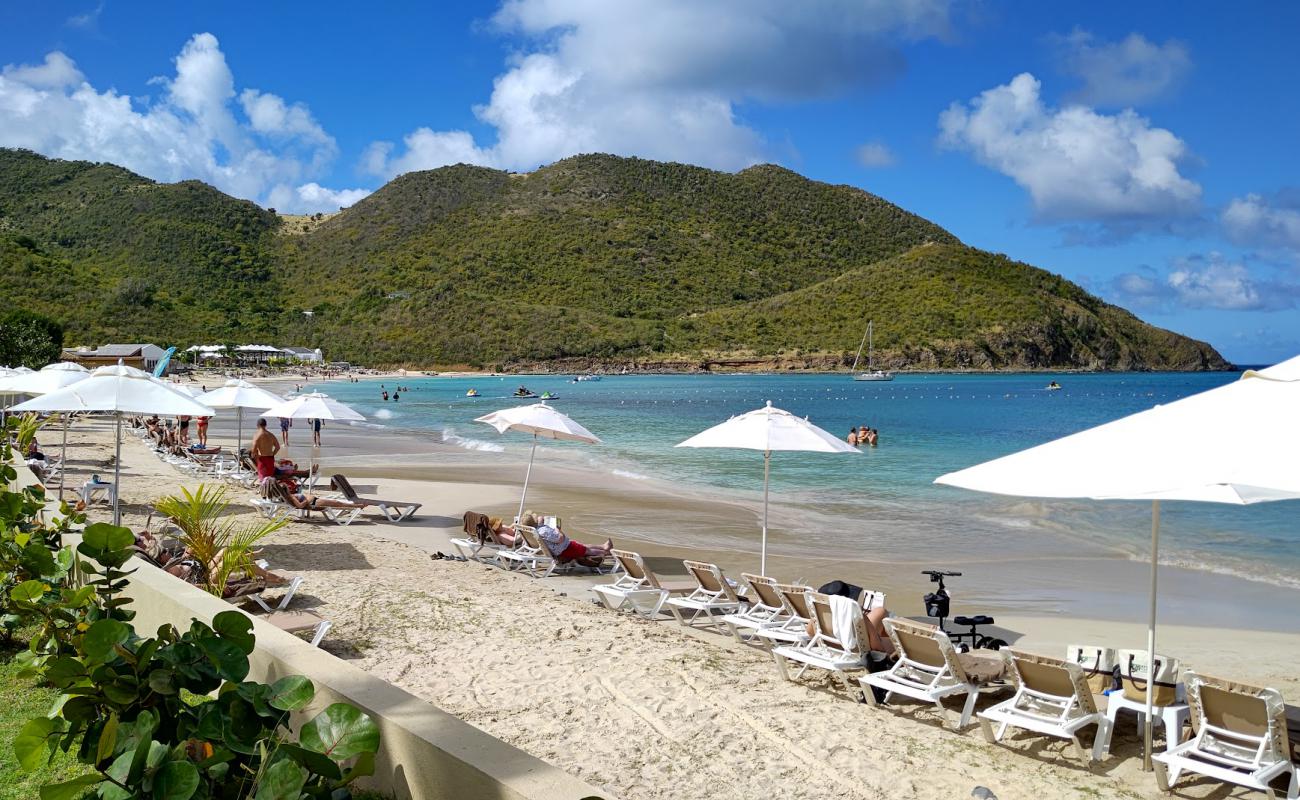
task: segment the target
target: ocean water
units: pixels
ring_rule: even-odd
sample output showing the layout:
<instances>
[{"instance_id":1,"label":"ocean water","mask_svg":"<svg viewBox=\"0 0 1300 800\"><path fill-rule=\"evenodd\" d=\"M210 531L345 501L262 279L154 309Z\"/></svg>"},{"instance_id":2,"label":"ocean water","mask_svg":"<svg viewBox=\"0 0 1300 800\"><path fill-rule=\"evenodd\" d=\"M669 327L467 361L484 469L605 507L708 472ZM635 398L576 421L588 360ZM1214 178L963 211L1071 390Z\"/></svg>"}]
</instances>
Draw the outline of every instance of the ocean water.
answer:
<instances>
[{"instance_id":1,"label":"ocean water","mask_svg":"<svg viewBox=\"0 0 1300 800\"><path fill-rule=\"evenodd\" d=\"M473 417L523 402L508 397L518 384L559 395L552 403L603 439L600 445L546 442L538 458L672 487L695 495L753 501L762 495L762 457L757 452L674 448L675 444L720 421L770 402L843 437L854 426L867 425L880 430L880 445L855 455L776 453L772 463L772 526L805 543L812 539L824 553L897 561L924 560L937 549L970 558L997 559L1011 552L1045 557L1087 555L1108 551L1145 559L1149 540L1149 503L1033 500L985 495L932 484L935 477L1235 380L1237 373L1115 373L1091 374L900 375L888 383L855 382L839 375L710 375L608 376L599 381L572 383L567 376L384 379L320 387L389 430L431 435L474 452L525 454L530 440L518 434L500 435ZM1300 504L1287 502L1242 507L1170 502L1162 506L1162 561L1300 588ZM409 386L399 402L381 400L380 384ZM1059 391L1045 390L1053 378L1064 387ZM464 397L470 387L482 393L477 399Z\"/></svg>"}]
</instances>

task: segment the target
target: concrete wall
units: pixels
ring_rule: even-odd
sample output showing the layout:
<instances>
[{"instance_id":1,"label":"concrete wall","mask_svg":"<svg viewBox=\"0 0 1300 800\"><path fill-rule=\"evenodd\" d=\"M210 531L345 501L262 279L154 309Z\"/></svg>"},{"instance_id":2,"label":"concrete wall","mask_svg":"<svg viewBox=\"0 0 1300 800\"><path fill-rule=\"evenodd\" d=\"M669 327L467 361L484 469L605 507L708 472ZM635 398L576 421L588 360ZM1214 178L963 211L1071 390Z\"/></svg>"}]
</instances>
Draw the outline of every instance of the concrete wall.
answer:
<instances>
[{"instance_id":1,"label":"concrete wall","mask_svg":"<svg viewBox=\"0 0 1300 800\"><path fill-rule=\"evenodd\" d=\"M416 697L254 617L254 632L257 639L249 679L268 683L290 674L306 675L316 686L315 700L294 723L300 723L333 702L348 702L365 710L378 722L382 737L375 775L362 784L400 799L431 800L573 800L609 796L562 771L474 727ZM148 564L133 560L126 568L136 568L126 593L134 599L135 627L141 636L152 636L159 626L169 623L184 631L193 617L209 624L214 615L234 607Z\"/></svg>"}]
</instances>

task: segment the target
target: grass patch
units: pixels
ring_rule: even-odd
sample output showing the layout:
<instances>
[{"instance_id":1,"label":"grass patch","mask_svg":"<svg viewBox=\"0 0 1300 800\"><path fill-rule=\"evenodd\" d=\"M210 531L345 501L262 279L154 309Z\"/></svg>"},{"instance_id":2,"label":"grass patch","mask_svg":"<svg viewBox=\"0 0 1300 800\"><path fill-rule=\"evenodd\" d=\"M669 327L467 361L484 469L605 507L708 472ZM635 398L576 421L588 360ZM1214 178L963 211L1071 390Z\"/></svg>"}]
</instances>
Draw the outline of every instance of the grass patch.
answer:
<instances>
[{"instance_id":1,"label":"grass patch","mask_svg":"<svg viewBox=\"0 0 1300 800\"><path fill-rule=\"evenodd\" d=\"M28 800L39 796L39 789L43 784L62 782L92 771L89 766L79 763L72 754L59 753L51 765L30 773L21 771L12 748L13 740L28 719L46 714L59 694L53 689L36 685L31 680L18 677L18 667L12 659L21 648L11 645L7 647L0 646L0 800Z\"/></svg>"}]
</instances>

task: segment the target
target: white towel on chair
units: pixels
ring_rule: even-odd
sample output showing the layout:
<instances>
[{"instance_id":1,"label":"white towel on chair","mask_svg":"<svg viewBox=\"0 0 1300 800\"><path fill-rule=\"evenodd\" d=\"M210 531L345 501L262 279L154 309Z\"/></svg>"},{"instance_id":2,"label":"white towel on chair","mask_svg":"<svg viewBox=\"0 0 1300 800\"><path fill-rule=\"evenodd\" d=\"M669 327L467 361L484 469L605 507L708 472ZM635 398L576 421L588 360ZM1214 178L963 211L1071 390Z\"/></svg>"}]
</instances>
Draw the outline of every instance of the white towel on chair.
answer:
<instances>
[{"instance_id":1,"label":"white towel on chair","mask_svg":"<svg viewBox=\"0 0 1300 800\"><path fill-rule=\"evenodd\" d=\"M833 636L843 645L846 650L854 650L857 646L857 620L861 619L862 609L858 603L847 597L833 595L829 597L831 609Z\"/></svg>"}]
</instances>

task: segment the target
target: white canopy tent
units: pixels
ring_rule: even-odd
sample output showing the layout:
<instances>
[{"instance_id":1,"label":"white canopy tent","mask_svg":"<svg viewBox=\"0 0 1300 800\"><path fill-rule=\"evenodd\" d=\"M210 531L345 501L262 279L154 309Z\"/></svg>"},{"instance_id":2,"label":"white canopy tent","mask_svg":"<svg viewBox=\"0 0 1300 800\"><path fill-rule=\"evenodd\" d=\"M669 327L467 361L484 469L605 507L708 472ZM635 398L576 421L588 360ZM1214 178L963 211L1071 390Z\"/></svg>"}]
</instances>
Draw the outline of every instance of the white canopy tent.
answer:
<instances>
[{"instance_id":1,"label":"white canopy tent","mask_svg":"<svg viewBox=\"0 0 1300 800\"><path fill-rule=\"evenodd\" d=\"M1161 500L1246 504L1300 498L1300 470L1295 466L1300 447L1300 356L1267 369L1245 372L1238 381L1013 454L936 478L937 483L996 494L1048 498L1087 498L1099 500L1151 500L1152 512L1148 650L1153 663L1155 653L1160 507ZM1148 681L1145 763L1149 769L1151 746L1151 685Z\"/></svg>"},{"instance_id":2,"label":"white canopy tent","mask_svg":"<svg viewBox=\"0 0 1300 800\"><path fill-rule=\"evenodd\" d=\"M522 517L535 454L539 438L574 441L592 444L601 443L600 439L569 417L543 402L496 411L474 419L491 426L501 433L512 431L533 434L533 440L517 517Z\"/></svg>"},{"instance_id":3,"label":"white canopy tent","mask_svg":"<svg viewBox=\"0 0 1300 800\"><path fill-rule=\"evenodd\" d=\"M764 452L764 487L760 571L765 574L771 456L773 451L794 451L861 454L858 449L808 421L789 412L775 407L768 401L765 407L736 416L723 423L710 428L680 443L675 447L706 448L728 448L758 450Z\"/></svg>"},{"instance_id":4,"label":"white canopy tent","mask_svg":"<svg viewBox=\"0 0 1300 800\"><path fill-rule=\"evenodd\" d=\"M56 362L34 372L13 374L0 380L0 393L9 393L21 395L44 395L79 382L89 377L89 370L78 364L71 362ZM61 463L65 469L60 470L59 489L59 498L63 495L66 466L67 433L69 421L68 415L64 413L62 421Z\"/></svg>"},{"instance_id":5,"label":"white canopy tent","mask_svg":"<svg viewBox=\"0 0 1300 800\"><path fill-rule=\"evenodd\" d=\"M228 379L224 385L199 396L198 401L215 409L236 409L238 422L236 453L242 444L242 418L244 409L264 410L284 402L284 398L241 379Z\"/></svg>"},{"instance_id":6,"label":"white canopy tent","mask_svg":"<svg viewBox=\"0 0 1300 800\"><path fill-rule=\"evenodd\" d=\"M120 364L97 368L87 378L72 385L25 402L14 407L18 411L65 412L113 412L116 420L116 447L114 468L113 519L115 525L120 523L121 420L123 413L152 413L171 416L211 416L213 411L171 385L143 371Z\"/></svg>"}]
</instances>

